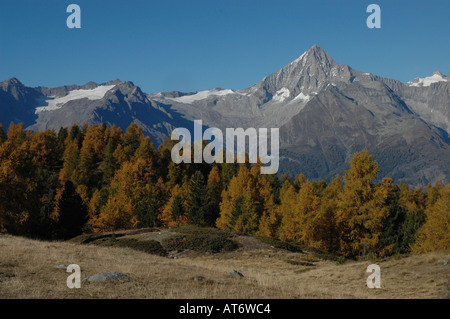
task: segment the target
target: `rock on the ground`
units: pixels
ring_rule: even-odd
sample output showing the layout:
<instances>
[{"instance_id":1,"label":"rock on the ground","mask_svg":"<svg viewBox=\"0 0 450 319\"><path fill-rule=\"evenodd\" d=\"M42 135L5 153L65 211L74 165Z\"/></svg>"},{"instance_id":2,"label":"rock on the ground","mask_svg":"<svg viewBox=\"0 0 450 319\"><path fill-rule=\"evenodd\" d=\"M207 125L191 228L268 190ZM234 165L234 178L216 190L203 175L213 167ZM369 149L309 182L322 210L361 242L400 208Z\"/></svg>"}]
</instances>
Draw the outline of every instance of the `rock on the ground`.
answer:
<instances>
[{"instance_id":1,"label":"rock on the ground","mask_svg":"<svg viewBox=\"0 0 450 319\"><path fill-rule=\"evenodd\" d=\"M241 273L235 270L230 270L228 273L228 275L233 276L239 277L243 277L245 276Z\"/></svg>"},{"instance_id":2,"label":"rock on the ground","mask_svg":"<svg viewBox=\"0 0 450 319\"><path fill-rule=\"evenodd\" d=\"M53 268L60 269L67 269L68 266L66 265L60 264L62 265L57 265L53 266Z\"/></svg>"},{"instance_id":3,"label":"rock on the ground","mask_svg":"<svg viewBox=\"0 0 450 319\"><path fill-rule=\"evenodd\" d=\"M442 265L446 265L449 264L449 260L445 259L442 259L438 260L438 263Z\"/></svg>"},{"instance_id":4,"label":"rock on the ground","mask_svg":"<svg viewBox=\"0 0 450 319\"><path fill-rule=\"evenodd\" d=\"M118 272L104 272L106 273L101 273L93 275L84 279L83 281L95 282L114 281L130 281L130 277L122 273Z\"/></svg>"}]
</instances>

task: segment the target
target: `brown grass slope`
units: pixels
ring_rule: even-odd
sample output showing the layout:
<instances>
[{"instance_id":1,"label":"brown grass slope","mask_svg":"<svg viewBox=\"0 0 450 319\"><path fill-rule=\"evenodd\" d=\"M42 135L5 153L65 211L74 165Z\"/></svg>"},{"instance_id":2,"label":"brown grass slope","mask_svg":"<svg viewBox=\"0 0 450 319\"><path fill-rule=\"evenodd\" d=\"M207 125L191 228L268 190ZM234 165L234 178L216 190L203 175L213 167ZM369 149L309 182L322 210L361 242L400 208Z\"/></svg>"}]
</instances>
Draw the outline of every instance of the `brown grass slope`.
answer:
<instances>
[{"instance_id":1,"label":"brown grass slope","mask_svg":"<svg viewBox=\"0 0 450 319\"><path fill-rule=\"evenodd\" d=\"M147 231L126 233L122 236L114 236L113 242L104 239L100 245L71 242L46 242L0 234L0 298L188 298L264 298L429 298L450 298L450 252L439 252L416 256L394 257L377 261L349 261L339 264L312 251L294 252L279 248L251 237L234 235L233 241L240 245L237 249L215 253L190 250L170 251L166 254L148 253L138 245L137 249L113 244L120 240L127 239L127 244L145 241L160 242L175 234L167 230ZM78 264L81 268L81 279L97 273L113 271L119 271L131 277L130 282L81 282L81 289L68 289L66 282L69 273L53 267L62 264ZM381 289L367 289L366 280L369 275L366 271L367 266L375 262L381 267ZM228 276L227 272L234 269L242 273L243 278ZM202 276L204 281L194 281L195 276Z\"/></svg>"}]
</instances>

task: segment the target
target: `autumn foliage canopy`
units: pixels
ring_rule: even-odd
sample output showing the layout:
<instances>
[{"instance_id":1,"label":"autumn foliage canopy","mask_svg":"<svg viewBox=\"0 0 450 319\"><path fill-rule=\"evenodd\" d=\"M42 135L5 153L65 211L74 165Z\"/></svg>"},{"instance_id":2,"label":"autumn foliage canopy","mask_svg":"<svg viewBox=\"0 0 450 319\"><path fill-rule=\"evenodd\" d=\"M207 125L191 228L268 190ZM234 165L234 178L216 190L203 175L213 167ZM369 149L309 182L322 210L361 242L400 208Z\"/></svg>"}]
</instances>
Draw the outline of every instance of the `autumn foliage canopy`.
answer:
<instances>
[{"instance_id":1,"label":"autumn foliage canopy","mask_svg":"<svg viewBox=\"0 0 450 319\"><path fill-rule=\"evenodd\" d=\"M450 249L450 185L445 186L438 182L425 189L413 189L402 183L396 184L388 176L377 184L378 164L367 151L355 153L344 176L337 176L329 182L307 180L303 174L292 176L261 175L258 165L225 163L221 164L174 164L171 159L172 142L168 139L157 148L136 124L131 124L125 132L116 126L98 125L64 128L57 133L52 130L34 133L24 130L21 124L11 124L7 132L0 125L0 231L37 238L50 239L67 239L85 232L96 232L148 227L172 227L190 223L200 226L212 226L254 236L269 237L292 242L351 258L378 257L411 252L422 253L430 251Z\"/></svg>"}]
</instances>

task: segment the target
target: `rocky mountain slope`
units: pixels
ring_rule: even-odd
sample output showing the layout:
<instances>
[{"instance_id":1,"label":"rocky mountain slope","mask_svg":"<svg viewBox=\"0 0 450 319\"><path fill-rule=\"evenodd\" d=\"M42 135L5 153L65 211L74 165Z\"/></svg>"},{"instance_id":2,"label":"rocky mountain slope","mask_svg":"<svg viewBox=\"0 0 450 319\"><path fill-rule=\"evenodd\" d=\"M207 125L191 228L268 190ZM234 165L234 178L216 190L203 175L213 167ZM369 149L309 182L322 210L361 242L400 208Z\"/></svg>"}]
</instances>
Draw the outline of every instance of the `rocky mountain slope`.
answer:
<instances>
[{"instance_id":1,"label":"rocky mountain slope","mask_svg":"<svg viewBox=\"0 0 450 319\"><path fill-rule=\"evenodd\" d=\"M302 172L309 178L328 180L336 174L343 174L349 160L354 152L366 149L375 156L381 167L380 180L384 175L417 186L440 180L450 183L450 86L449 77L437 71L424 78L417 78L407 83L357 71L347 65L337 63L322 49L315 44L299 57L278 71L267 76L253 86L242 90L233 90L220 88L190 93L174 91L146 94L131 82L113 81L101 84L91 82L83 86L74 85L55 88L28 88L16 79L10 79L0 83L0 121L6 127L10 121L24 122L25 127L36 130L81 124L106 123L110 125L115 124L125 128L133 121L141 126L157 145L176 127L185 127L192 130L192 120L202 119L204 125L224 129L228 127L253 127L280 128L281 158L280 173L287 172L294 174Z\"/></svg>"},{"instance_id":2,"label":"rocky mountain slope","mask_svg":"<svg viewBox=\"0 0 450 319\"><path fill-rule=\"evenodd\" d=\"M125 130L133 122L143 127L143 132L150 136L156 144L160 144L171 132L175 127L188 126L190 122L185 120L175 112L170 112L156 101L149 100L139 87L130 82L125 82L117 80L98 85L92 81L82 86L75 85L52 88L41 87L33 88L26 87L18 80L14 78L0 83L0 121L6 128L11 121L24 123L24 127L36 131L50 129L59 130L60 127L71 127L75 122L79 125L105 123L109 125L115 124Z\"/></svg>"},{"instance_id":3,"label":"rocky mountain slope","mask_svg":"<svg viewBox=\"0 0 450 319\"><path fill-rule=\"evenodd\" d=\"M369 150L380 164L379 178L386 176L417 186L438 180L450 181L450 145L448 135L450 128L450 82L439 72L434 72L427 78L414 80L405 84L399 81L357 71L346 65L337 63L316 44L299 57L278 71L266 77L252 87L242 90L215 90L198 92L192 95L159 93L148 95L153 99L170 105L189 119L203 118L207 125L222 128L232 125L246 127L279 127L281 141L281 171L295 174L303 171L309 178L328 179L337 174L343 174L353 153L365 149Z\"/></svg>"}]
</instances>

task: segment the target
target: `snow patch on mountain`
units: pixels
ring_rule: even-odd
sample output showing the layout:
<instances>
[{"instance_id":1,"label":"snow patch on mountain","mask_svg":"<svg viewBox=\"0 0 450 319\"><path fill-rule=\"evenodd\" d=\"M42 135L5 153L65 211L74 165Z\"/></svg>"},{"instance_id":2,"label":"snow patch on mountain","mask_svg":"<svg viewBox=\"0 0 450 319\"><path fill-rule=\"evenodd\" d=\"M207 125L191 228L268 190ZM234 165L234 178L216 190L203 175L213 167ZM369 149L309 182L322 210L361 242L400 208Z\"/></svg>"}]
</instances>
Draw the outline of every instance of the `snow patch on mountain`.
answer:
<instances>
[{"instance_id":1,"label":"snow patch on mountain","mask_svg":"<svg viewBox=\"0 0 450 319\"><path fill-rule=\"evenodd\" d=\"M212 90L208 90L200 91L194 94L190 95L185 95L180 97L172 98L167 98L167 99L182 103L189 104L194 102L195 101L202 100L207 98L211 96L222 96L230 94L235 94L237 93L230 89L222 90L214 89Z\"/></svg>"},{"instance_id":2,"label":"snow patch on mountain","mask_svg":"<svg viewBox=\"0 0 450 319\"><path fill-rule=\"evenodd\" d=\"M305 57L307 55L307 51L305 51L302 55L290 63L291 64L295 64L302 60L304 56Z\"/></svg>"},{"instance_id":3,"label":"snow patch on mountain","mask_svg":"<svg viewBox=\"0 0 450 319\"><path fill-rule=\"evenodd\" d=\"M284 87L283 87L275 93L272 99L279 102L283 102L284 100L290 96L290 92L288 88Z\"/></svg>"},{"instance_id":4,"label":"snow patch on mountain","mask_svg":"<svg viewBox=\"0 0 450 319\"><path fill-rule=\"evenodd\" d=\"M441 74L439 73L434 73L428 77L422 78L417 78L412 81L408 82L407 83L408 86L419 87L427 87L434 83L441 82L445 82L449 80Z\"/></svg>"},{"instance_id":5,"label":"snow patch on mountain","mask_svg":"<svg viewBox=\"0 0 450 319\"><path fill-rule=\"evenodd\" d=\"M86 98L90 100L95 100L102 99L108 91L112 89L116 85L105 85L103 86L99 86L94 89L83 89L70 91L66 96L57 98L53 97L49 97L43 100L39 101L39 104L48 104L46 105L39 106L35 108L35 113L46 111L51 111L56 110L62 108L64 104L70 101L75 100L82 99Z\"/></svg>"},{"instance_id":6,"label":"snow patch on mountain","mask_svg":"<svg viewBox=\"0 0 450 319\"><path fill-rule=\"evenodd\" d=\"M295 100L299 100L299 99L304 101L308 101L310 100L310 96L309 95L305 95L302 91L301 93L297 95L294 99Z\"/></svg>"}]
</instances>

